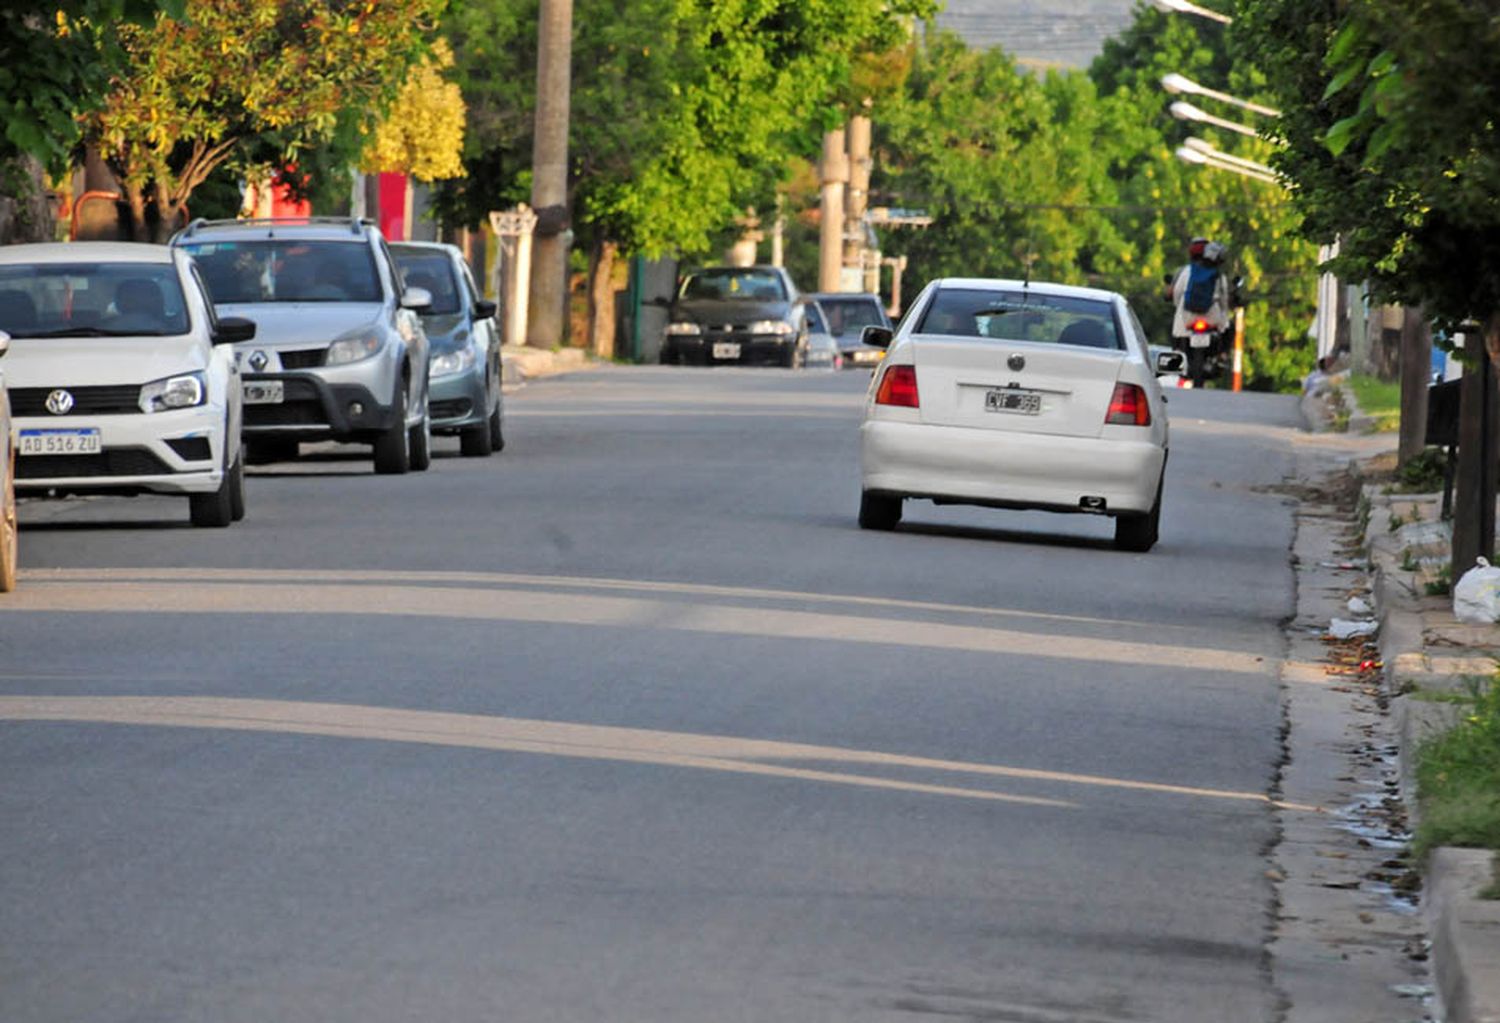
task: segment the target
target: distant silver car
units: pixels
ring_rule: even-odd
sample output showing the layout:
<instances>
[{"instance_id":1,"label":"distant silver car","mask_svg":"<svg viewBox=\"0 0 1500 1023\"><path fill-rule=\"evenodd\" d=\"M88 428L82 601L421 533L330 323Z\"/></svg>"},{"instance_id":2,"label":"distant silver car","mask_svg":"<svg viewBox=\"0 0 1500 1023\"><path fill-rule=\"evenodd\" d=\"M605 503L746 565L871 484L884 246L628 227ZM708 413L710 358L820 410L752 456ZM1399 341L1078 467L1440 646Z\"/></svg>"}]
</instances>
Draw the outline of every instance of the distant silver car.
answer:
<instances>
[{"instance_id":1,"label":"distant silver car","mask_svg":"<svg viewBox=\"0 0 1500 1023\"><path fill-rule=\"evenodd\" d=\"M860 338L866 325L891 329L892 324L878 295L871 293L819 293L811 296L821 307L843 358L843 365L847 367L872 367L884 358L885 352L877 347L865 344Z\"/></svg>"},{"instance_id":2,"label":"distant silver car","mask_svg":"<svg viewBox=\"0 0 1500 1023\"><path fill-rule=\"evenodd\" d=\"M804 311L807 327L807 347L804 364L807 369L837 369L843 366L843 358L836 340L830 332L827 321L821 309L816 302L809 299L804 303Z\"/></svg>"},{"instance_id":3,"label":"distant silver car","mask_svg":"<svg viewBox=\"0 0 1500 1023\"><path fill-rule=\"evenodd\" d=\"M433 302L420 313L429 343L430 404L433 433L458 435L462 455L481 458L504 448L500 339L495 320L496 303L482 298L461 251L453 245L404 241L390 246L407 287L429 291Z\"/></svg>"},{"instance_id":4,"label":"distant silver car","mask_svg":"<svg viewBox=\"0 0 1500 1023\"><path fill-rule=\"evenodd\" d=\"M285 218L223 221L195 221L173 238L173 246L193 256L220 315L249 317L259 326L255 341L235 347L244 375L244 431L252 461L264 462L296 457L299 442L332 440L373 444L375 472L395 474L426 469L430 463L430 417L428 403L428 342L418 313L432 303L429 292L404 288L395 262L377 226L351 218Z\"/></svg>"}]
</instances>

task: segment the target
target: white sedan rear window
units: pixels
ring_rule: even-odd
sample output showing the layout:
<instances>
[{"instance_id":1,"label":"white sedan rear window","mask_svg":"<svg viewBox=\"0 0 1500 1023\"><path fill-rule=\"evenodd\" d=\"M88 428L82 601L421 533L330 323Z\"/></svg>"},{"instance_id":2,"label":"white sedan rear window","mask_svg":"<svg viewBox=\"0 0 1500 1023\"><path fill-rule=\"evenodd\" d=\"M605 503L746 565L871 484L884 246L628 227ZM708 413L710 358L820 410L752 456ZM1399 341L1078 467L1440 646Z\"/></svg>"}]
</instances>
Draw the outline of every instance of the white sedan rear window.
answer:
<instances>
[{"instance_id":1,"label":"white sedan rear window","mask_svg":"<svg viewBox=\"0 0 1500 1023\"><path fill-rule=\"evenodd\" d=\"M1030 293L972 289L943 288L934 295L916 328L916 333L1059 344L1100 349L1121 350L1125 347L1118 331L1112 305L1107 301Z\"/></svg>"}]
</instances>

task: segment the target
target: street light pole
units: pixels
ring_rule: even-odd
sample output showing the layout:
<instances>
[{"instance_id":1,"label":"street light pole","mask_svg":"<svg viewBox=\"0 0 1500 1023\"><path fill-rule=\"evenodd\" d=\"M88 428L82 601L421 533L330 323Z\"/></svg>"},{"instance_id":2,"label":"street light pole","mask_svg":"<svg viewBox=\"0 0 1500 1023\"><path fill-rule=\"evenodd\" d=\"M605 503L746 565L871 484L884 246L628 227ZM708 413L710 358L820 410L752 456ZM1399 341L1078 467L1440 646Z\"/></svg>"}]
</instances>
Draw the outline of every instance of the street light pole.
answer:
<instances>
[{"instance_id":1,"label":"street light pole","mask_svg":"<svg viewBox=\"0 0 1500 1023\"><path fill-rule=\"evenodd\" d=\"M1172 13L1185 13L1192 14L1212 20L1222 24L1232 24L1232 17L1185 0L1153 0L1154 4L1158 9Z\"/></svg>"},{"instance_id":2,"label":"street light pole","mask_svg":"<svg viewBox=\"0 0 1500 1023\"><path fill-rule=\"evenodd\" d=\"M1258 138L1259 134L1254 128L1213 115L1190 103L1179 100L1169 105L1169 112L1178 119L1204 123L1223 128L1246 136Z\"/></svg>"},{"instance_id":3,"label":"street light pole","mask_svg":"<svg viewBox=\"0 0 1500 1023\"><path fill-rule=\"evenodd\" d=\"M1247 110L1260 115L1275 118L1282 116L1279 110L1239 98L1223 92L1206 87L1174 71L1162 77L1159 82L1167 92L1174 94L1200 95Z\"/></svg>"}]
</instances>

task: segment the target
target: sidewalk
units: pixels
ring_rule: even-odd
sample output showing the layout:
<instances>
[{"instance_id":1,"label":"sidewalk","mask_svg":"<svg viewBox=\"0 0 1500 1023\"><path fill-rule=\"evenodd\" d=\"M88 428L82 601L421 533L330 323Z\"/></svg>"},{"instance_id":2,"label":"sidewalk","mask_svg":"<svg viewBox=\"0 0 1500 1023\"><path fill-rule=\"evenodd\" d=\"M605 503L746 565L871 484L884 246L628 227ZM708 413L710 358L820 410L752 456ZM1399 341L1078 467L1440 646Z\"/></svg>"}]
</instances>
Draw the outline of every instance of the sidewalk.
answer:
<instances>
[{"instance_id":1,"label":"sidewalk","mask_svg":"<svg viewBox=\"0 0 1500 1023\"><path fill-rule=\"evenodd\" d=\"M1351 486L1359 486L1358 511L1342 550L1325 544L1320 563L1341 574L1344 594L1368 583L1370 612L1352 603L1337 616L1347 620L1368 619L1379 628L1349 681L1354 688L1364 683L1387 716L1395 755L1395 786L1404 810L1414 821L1419 811L1414 780L1418 744L1456 722L1459 709L1432 696L1464 690L1466 678L1492 678L1500 655L1500 625L1467 625L1454 618L1450 596L1429 594L1427 583L1436 582L1450 555L1451 525L1440 521L1441 494L1392 494L1386 484L1371 479L1381 466L1394 465L1395 434L1351 438L1344 461ZM1493 854L1486 850L1444 848L1436 851L1425 868L1420 896L1421 918L1429 940L1435 1018L1450 1023L1500 1023L1500 901L1479 899L1476 894L1493 880ZM1351 393L1345 390L1351 434L1364 422ZM1326 426L1319 400L1303 403L1310 423Z\"/></svg>"}]
</instances>

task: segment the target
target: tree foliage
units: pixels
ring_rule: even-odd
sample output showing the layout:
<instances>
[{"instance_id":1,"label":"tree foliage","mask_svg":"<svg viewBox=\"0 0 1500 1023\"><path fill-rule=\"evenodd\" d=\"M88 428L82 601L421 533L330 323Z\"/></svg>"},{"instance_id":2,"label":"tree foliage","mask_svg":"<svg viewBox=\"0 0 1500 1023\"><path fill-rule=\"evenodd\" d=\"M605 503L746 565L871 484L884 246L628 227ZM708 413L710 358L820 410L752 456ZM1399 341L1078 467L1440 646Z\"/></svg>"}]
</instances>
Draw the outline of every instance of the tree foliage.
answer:
<instances>
[{"instance_id":1,"label":"tree foliage","mask_svg":"<svg viewBox=\"0 0 1500 1023\"><path fill-rule=\"evenodd\" d=\"M1264 68L1285 111L1278 131L1285 144L1274 160L1293 183L1293 194L1310 237L1341 242L1337 270L1353 279L1367 279L1383 298L1426 306L1437 317L1455 321L1473 316L1485 319L1491 348L1500 350L1500 142L1494 118L1500 99L1500 69L1493 57L1500 40L1500 3L1491 0L1361 0L1338 3L1285 0L1239 0L1235 34L1242 52Z\"/></svg>"},{"instance_id":2,"label":"tree foliage","mask_svg":"<svg viewBox=\"0 0 1500 1023\"><path fill-rule=\"evenodd\" d=\"M462 155L466 109L460 87L446 78L446 71L453 66L452 49L445 41L440 39L435 42L431 53L413 67L386 116L376 127L366 146L361 162L363 171L403 173L424 181L458 177L463 173Z\"/></svg>"},{"instance_id":3,"label":"tree foliage","mask_svg":"<svg viewBox=\"0 0 1500 1023\"><path fill-rule=\"evenodd\" d=\"M424 34L441 8L440 0L187 0L184 21L160 15L149 25L120 25L117 33L130 63L115 79L104 107L88 118L88 131L110 164L128 198L138 234L146 232L153 211L158 224L173 224L193 190L218 166L251 143L273 141L282 163L294 161L298 152L312 144L371 129L425 48Z\"/></svg>"},{"instance_id":4,"label":"tree foliage","mask_svg":"<svg viewBox=\"0 0 1500 1023\"><path fill-rule=\"evenodd\" d=\"M587 236L607 237L627 251L705 253L747 205L769 205L790 153L815 154L822 129L835 122L859 75L878 82L882 68L864 62L865 54L890 52L901 39L904 15L931 9L930 0L577 0L574 13L573 96L570 145L575 228ZM458 52L459 74L471 112L467 184L444 191L440 207L453 220L474 224L504 200L524 200L527 194L533 109L535 4L497 6L475 0L454 5L445 24Z\"/></svg>"}]
</instances>

